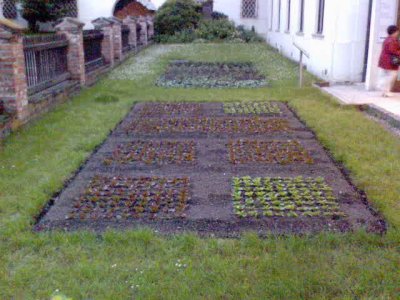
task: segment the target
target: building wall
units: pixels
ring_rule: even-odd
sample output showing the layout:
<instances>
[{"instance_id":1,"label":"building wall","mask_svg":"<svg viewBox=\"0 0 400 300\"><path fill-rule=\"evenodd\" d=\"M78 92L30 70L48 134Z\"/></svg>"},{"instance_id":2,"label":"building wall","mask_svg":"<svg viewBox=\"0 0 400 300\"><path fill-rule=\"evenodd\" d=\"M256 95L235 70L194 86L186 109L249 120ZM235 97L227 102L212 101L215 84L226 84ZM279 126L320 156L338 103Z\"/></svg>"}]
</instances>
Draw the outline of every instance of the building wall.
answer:
<instances>
[{"instance_id":1,"label":"building wall","mask_svg":"<svg viewBox=\"0 0 400 300\"><path fill-rule=\"evenodd\" d=\"M366 87L368 90L372 90L376 89L377 85L379 69L378 68L378 62L382 46L384 40L387 35L386 30L389 25L397 24L398 14L399 0L374 0L372 9L371 28L369 48L368 68L367 70Z\"/></svg>"},{"instance_id":2,"label":"building wall","mask_svg":"<svg viewBox=\"0 0 400 300\"><path fill-rule=\"evenodd\" d=\"M299 52L293 44L294 41L310 54L310 59L305 60L308 70L317 76L331 82L362 82L365 65L365 50L367 39L367 31L369 0L325 0L325 14L324 31L322 35L316 35L318 12L318 0L305 0L304 30L302 34L299 33L300 7L300 0L291 0L290 29L287 28L288 20L288 0L281 0L280 21L278 26L278 12L279 0L258 0L259 10L259 16L256 20L252 19L242 19L240 14L241 8L241 0L214 0L214 10L224 12L237 24L242 24L249 28L253 25L257 32L265 37L268 43L279 50L282 54L296 61L299 59Z\"/></svg>"},{"instance_id":3,"label":"building wall","mask_svg":"<svg viewBox=\"0 0 400 300\"><path fill-rule=\"evenodd\" d=\"M268 43L280 50L284 55L296 61L299 57L299 52L293 45L294 41L310 54L310 59L306 59L307 68L310 72L323 79L332 82L361 82L364 69L365 48L367 37L368 9L368 0L325 0L325 7L324 30L321 35L317 34L318 0L305 0L304 30L302 34L299 33L300 7L300 0L292 0L290 30L286 32L288 0L282 0L281 19L280 31L277 24L278 16L277 8L279 0L266 0L269 4L274 1L275 12L269 16L269 29L267 36Z\"/></svg>"},{"instance_id":4,"label":"building wall","mask_svg":"<svg viewBox=\"0 0 400 300\"><path fill-rule=\"evenodd\" d=\"M267 1L263 0L258 0L258 19L249 19L241 17L241 0L214 0L214 11L218 11L228 15L230 19L234 21L238 25L243 25L250 29L254 26L255 30L259 33L264 36L267 34L267 26L268 12L269 10L267 5Z\"/></svg>"}]
</instances>

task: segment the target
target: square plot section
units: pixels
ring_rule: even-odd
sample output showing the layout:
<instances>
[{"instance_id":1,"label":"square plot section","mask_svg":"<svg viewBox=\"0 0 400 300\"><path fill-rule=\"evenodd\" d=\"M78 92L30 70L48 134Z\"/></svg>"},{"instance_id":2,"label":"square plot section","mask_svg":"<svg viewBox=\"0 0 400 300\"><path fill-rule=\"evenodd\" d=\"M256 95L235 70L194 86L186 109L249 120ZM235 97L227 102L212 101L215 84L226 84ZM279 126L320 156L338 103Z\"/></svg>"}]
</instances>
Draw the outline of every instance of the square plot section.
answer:
<instances>
[{"instance_id":1,"label":"square plot section","mask_svg":"<svg viewBox=\"0 0 400 300\"><path fill-rule=\"evenodd\" d=\"M304 178L300 177L294 178L259 178L243 177L233 179L233 202L235 214L240 217L293 217L293 218L302 216L315 217L321 216L338 218L345 215L340 210L339 204L333 194L332 190L325 182L324 178Z\"/></svg>"},{"instance_id":2,"label":"square plot section","mask_svg":"<svg viewBox=\"0 0 400 300\"><path fill-rule=\"evenodd\" d=\"M131 132L138 133L213 133L232 134L239 133L258 134L276 132L282 132L291 131L288 121L286 119L278 118L263 119L255 117L253 118L211 118L203 117L201 118L181 118L159 119L149 119L135 120L125 128L127 133Z\"/></svg>"},{"instance_id":3,"label":"square plot section","mask_svg":"<svg viewBox=\"0 0 400 300\"><path fill-rule=\"evenodd\" d=\"M281 110L278 104L276 103L265 101L267 102L242 102L224 103L224 113L229 114L247 114L260 115L264 114L271 115L277 115L281 114Z\"/></svg>"},{"instance_id":4,"label":"square plot section","mask_svg":"<svg viewBox=\"0 0 400 300\"><path fill-rule=\"evenodd\" d=\"M189 114L192 115L198 115L202 113L202 105L198 103L153 103L153 104L149 103L144 105L139 116L144 117L155 117L164 116L185 115Z\"/></svg>"},{"instance_id":5,"label":"square plot section","mask_svg":"<svg viewBox=\"0 0 400 300\"><path fill-rule=\"evenodd\" d=\"M91 181L89 185L81 196L73 202L73 209L69 216L70 219L92 220L103 219L111 219L115 220L133 218L170 218L183 217L188 204L190 193L189 178L178 178L144 177L134 178L118 176L113 177L101 176L95 176Z\"/></svg>"},{"instance_id":6,"label":"square plot section","mask_svg":"<svg viewBox=\"0 0 400 300\"><path fill-rule=\"evenodd\" d=\"M118 145L114 150L112 154L107 155L103 162L106 165L110 165L114 163L123 164L128 164L138 162L142 162L146 164L180 164L194 162L196 158L196 143L193 141L174 141L162 140L160 141L135 141Z\"/></svg>"},{"instance_id":7,"label":"square plot section","mask_svg":"<svg viewBox=\"0 0 400 300\"><path fill-rule=\"evenodd\" d=\"M248 140L239 139L241 140L231 141L228 143L229 159L232 164L261 163L271 163L286 164L301 163L312 164L314 161L306 149L301 145L299 141L270 141Z\"/></svg>"},{"instance_id":8,"label":"square plot section","mask_svg":"<svg viewBox=\"0 0 400 300\"><path fill-rule=\"evenodd\" d=\"M253 87L262 87L267 85L265 76L261 75L253 64L249 62L227 63L196 62L184 61L175 61L170 63L164 75L160 77L156 84L159 86L168 87L176 87L189 88L193 87L216 88L224 88L228 87L232 88Z\"/></svg>"}]
</instances>

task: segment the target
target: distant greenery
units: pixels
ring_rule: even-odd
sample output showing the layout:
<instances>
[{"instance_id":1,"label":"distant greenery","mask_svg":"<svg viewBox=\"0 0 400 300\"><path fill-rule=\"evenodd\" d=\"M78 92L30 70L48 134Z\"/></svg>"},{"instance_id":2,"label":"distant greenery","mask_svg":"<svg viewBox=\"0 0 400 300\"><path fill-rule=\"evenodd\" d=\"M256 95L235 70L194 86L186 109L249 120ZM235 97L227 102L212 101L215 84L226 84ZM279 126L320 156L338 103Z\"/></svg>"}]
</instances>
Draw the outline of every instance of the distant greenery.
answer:
<instances>
[{"instance_id":1,"label":"distant greenery","mask_svg":"<svg viewBox=\"0 0 400 300\"><path fill-rule=\"evenodd\" d=\"M156 34L160 36L172 36L180 32L188 30L192 30L196 28L201 19L200 7L195 1L191 0L167 0L159 9L156 14L154 22L155 30Z\"/></svg>"},{"instance_id":2,"label":"distant greenery","mask_svg":"<svg viewBox=\"0 0 400 300\"><path fill-rule=\"evenodd\" d=\"M168 0L158 11L155 18L156 41L160 43L190 43L194 41L198 43L223 41L243 43L256 42L262 41L262 38L257 35L254 29L250 31L243 26L235 27L234 23L228 20L228 16L219 12L214 12L211 19L205 19L199 12L200 6L191 0Z\"/></svg>"},{"instance_id":3,"label":"distant greenery","mask_svg":"<svg viewBox=\"0 0 400 300\"><path fill-rule=\"evenodd\" d=\"M63 0L21 0L23 6L23 10L22 15L28 22L28 27L31 32L38 32L39 29L37 23L40 22L45 22L54 21L61 17L64 12L62 6Z\"/></svg>"}]
</instances>

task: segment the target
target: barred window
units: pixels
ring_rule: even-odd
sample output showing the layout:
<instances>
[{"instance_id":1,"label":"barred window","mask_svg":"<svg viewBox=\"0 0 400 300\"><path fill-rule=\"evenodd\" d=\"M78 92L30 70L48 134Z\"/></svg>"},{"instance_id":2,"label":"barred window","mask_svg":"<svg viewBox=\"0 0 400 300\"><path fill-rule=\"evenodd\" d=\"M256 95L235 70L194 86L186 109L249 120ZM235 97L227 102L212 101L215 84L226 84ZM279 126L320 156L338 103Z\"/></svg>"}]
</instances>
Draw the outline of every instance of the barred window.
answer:
<instances>
[{"instance_id":1,"label":"barred window","mask_svg":"<svg viewBox=\"0 0 400 300\"><path fill-rule=\"evenodd\" d=\"M3 3L3 15L5 18L12 19L16 19L17 17L17 9L15 0L4 0Z\"/></svg>"},{"instance_id":2,"label":"barred window","mask_svg":"<svg viewBox=\"0 0 400 300\"><path fill-rule=\"evenodd\" d=\"M60 13L63 17L70 17L77 18L78 16L78 12L77 1L75 0L66 0L62 2L59 7Z\"/></svg>"},{"instance_id":3,"label":"barred window","mask_svg":"<svg viewBox=\"0 0 400 300\"><path fill-rule=\"evenodd\" d=\"M242 18L257 18L258 14L257 0L242 0L242 14L241 12Z\"/></svg>"}]
</instances>

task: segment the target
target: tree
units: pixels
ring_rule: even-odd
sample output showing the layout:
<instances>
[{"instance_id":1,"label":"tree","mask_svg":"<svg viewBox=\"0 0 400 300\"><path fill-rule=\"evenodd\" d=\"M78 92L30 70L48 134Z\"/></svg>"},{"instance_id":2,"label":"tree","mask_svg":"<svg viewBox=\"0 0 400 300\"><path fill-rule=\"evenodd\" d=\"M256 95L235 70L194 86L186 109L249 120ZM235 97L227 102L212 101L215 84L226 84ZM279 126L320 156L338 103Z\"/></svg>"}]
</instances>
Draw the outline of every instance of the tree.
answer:
<instances>
[{"instance_id":1,"label":"tree","mask_svg":"<svg viewBox=\"0 0 400 300\"><path fill-rule=\"evenodd\" d=\"M198 24L201 19L201 14L200 12L201 8L195 1L191 0L167 0L160 8L157 12L155 19L155 30L158 35L173 35L182 31L196 28Z\"/></svg>"},{"instance_id":2,"label":"tree","mask_svg":"<svg viewBox=\"0 0 400 300\"><path fill-rule=\"evenodd\" d=\"M23 11L22 15L28 22L29 29L33 32L38 32L38 27L37 22L46 22L55 21L63 15L63 0L22 0L23 7Z\"/></svg>"}]
</instances>

